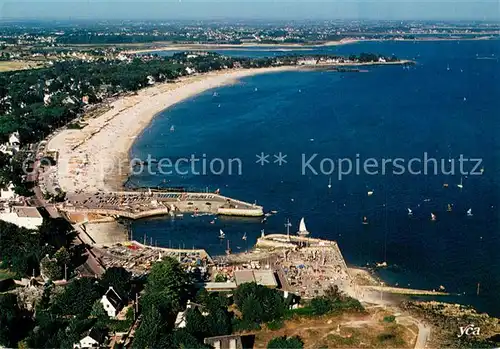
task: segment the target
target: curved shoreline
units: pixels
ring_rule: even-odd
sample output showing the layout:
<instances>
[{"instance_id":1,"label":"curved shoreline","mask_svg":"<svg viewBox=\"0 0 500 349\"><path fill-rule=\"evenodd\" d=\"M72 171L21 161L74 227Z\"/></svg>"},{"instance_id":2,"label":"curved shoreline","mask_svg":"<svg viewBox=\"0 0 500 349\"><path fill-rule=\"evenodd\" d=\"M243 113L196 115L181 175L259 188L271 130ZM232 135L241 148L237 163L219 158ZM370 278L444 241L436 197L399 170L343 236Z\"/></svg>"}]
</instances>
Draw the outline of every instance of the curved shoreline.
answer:
<instances>
[{"instance_id":1,"label":"curved shoreline","mask_svg":"<svg viewBox=\"0 0 500 349\"><path fill-rule=\"evenodd\" d=\"M212 88L233 84L241 78L259 74L295 70L295 66L282 66L284 67L258 68L219 71L206 74L183 78L173 83L163 83L140 90L134 95L128 95L120 98L110 104L110 110L94 118L85 119L86 126L82 129L65 129L51 138L47 146L48 151L58 151L57 179L62 190L66 192L75 192L84 191L88 192L120 190L129 173L129 151L135 140L150 124L159 113L176 104Z\"/></svg>"},{"instance_id":2,"label":"curved shoreline","mask_svg":"<svg viewBox=\"0 0 500 349\"><path fill-rule=\"evenodd\" d=\"M279 50L288 51L299 51L301 50L306 51L321 47L345 45L359 42L361 40L355 39L344 39L339 41L329 41L322 43L314 43L304 44L298 43L276 44L249 43L237 44L198 44L194 43L188 44L173 44L162 46L149 48L123 51L126 54L139 54L174 51L192 51L215 50L239 50L243 51L252 50L256 48L262 49L265 51Z\"/></svg>"}]
</instances>

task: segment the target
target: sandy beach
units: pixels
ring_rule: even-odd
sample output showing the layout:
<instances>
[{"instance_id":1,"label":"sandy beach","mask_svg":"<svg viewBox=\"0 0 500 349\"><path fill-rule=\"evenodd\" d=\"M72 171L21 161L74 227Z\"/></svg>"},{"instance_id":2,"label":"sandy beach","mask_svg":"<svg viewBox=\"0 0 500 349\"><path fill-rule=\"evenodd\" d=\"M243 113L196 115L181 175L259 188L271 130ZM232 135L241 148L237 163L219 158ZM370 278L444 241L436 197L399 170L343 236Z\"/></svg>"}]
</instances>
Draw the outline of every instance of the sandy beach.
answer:
<instances>
[{"instance_id":1,"label":"sandy beach","mask_svg":"<svg viewBox=\"0 0 500 349\"><path fill-rule=\"evenodd\" d=\"M171 106L193 96L209 89L235 83L241 78L257 74L296 69L290 66L271 68L228 70L183 78L174 83L163 83L140 90L137 94L120 98L112 103L110 110L94 118L85 120L86 126L82 129L64 129L49 140L47 150L58 152L57 180L62 190L66 192L75 192L84 191L88 192L120 190L129 172L128 152L135 139L150 123L157 114Z\"/></svg>"}]
</instances>

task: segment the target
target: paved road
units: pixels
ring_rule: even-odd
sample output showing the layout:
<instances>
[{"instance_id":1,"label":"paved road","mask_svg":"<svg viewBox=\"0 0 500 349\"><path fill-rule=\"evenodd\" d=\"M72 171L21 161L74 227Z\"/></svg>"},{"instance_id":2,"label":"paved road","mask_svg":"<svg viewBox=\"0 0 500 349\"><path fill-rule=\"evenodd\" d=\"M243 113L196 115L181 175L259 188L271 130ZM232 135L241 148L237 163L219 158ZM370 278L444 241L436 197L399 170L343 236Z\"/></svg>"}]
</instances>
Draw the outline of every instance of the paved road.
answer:
<instances>
[{"instance_id":1,"label":"paved road","mask_svg":"<svg viewBox=\"0 0 500 349\"><path fill-rule=\"evenodd\" d=\"M416 325L418 329L417 337L414 348L417 349L423 349L427 347L427 342L430 338L431 330L430 326L426 326L423 322L416 318L407 314L395 314L397 323L403 324L407 325L412 324Z\"/></svg>"},{"instance_id":2,"label":"paved road","mask_svg":"<svg viewBox=\"0 0 500 349\"><path fill-rule=\"evenodd\" d=\"M417 349L421 349L426 348L426 345L428 340L430 336L430 331L431 333L430 327L429 327L425 325L421 322L417 320L416 319L419 331L416 343L414 348Z\"/></svg>"}]
</instances>

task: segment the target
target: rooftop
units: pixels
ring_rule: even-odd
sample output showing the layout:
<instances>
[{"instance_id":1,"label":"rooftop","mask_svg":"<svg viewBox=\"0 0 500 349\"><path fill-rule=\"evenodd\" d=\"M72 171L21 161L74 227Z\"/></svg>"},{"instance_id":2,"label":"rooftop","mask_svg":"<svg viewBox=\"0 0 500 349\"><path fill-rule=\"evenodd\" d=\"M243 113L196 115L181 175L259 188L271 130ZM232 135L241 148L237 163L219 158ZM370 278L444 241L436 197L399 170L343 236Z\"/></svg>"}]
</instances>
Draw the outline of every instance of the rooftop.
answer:
<instances>
[{"instance_id":1,"label":"rooftop","mask_svg":"<svg viewBox=\"0 0 500 349\"><path fill-rule=\"evenodd\" d=\"M259 285L270 287L277 287L278 285L276 279L272 270L236 270L235 273L235 280L237 285L244 283L251 282L255 282Z\"/></svg>"},{"instance_id":2,"label":"rooftop","mask_svg":"<svg viewBox=\"0 0 500 349\"><path fill-rule=\"evenodd\" d=\"M12 212L17 214L18 217L35 218L42 218L41 214L40 213L36 207L19 206L15 206L13 207L12 208Z\"/></svg>"},{"instance_id":3,"label":"rooftop","mask_svg":"<svg viewBox=\"0 0 500 349\"><path fill-rule=\"evenodd\" d=\"M208 282L204 284L204 287L208 290L213 290L213 291L217 290L221 290L236 289L237 287L236 283L234 282Z\"/></svg>"},{"instance_id":4,"label":"rooftop","mask_svg":"<svg viewBox=\"0 0 500 349\"><path fill-rule=\"evenodd\" d=\"M121 306L122 302L122 300L121 298L115 290L111 287L110 286L108 290L105 295L105 296L114 308L117 309Z\"/></svg>"}]
</instances>

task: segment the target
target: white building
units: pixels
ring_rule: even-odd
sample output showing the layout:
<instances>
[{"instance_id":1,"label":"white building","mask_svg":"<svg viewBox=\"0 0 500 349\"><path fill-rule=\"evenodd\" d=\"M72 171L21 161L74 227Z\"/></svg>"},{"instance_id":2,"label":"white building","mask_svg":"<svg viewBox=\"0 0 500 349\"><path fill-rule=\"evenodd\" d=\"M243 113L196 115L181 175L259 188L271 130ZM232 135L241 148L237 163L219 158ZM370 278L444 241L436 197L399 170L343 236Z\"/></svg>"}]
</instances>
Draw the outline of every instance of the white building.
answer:
<instances>
[{"instance_id":1,"label":"white building","mask_svg":"<svg viewBox=\"0 0 500 349\"><path fill-rule=\"evenodd\" d=\"M44 97L44 105L46 105L50 104L52 94L45 94Z\"/></svg>"},{"instance_id":2,"label":"white building","mask_svg":"<svg viewBox=\"0 0 500 349\"><path fill-rule=\"evenodd\" d=\"M114 287L109 287L108 291L102 297L100 301L104 308L110 318L115 318L119 313L123 307L123 301L121 298L113 288Z\"/></svg>"},{"instance_id":3,"label":"white building","mask_svg":"<svg viewBox=\"0 0 500 349\"><path fill-rule=\"evenodd\" d=\"M307 58L303 59L299 59L297 62L298 65L313 65L317 64L317 59L313 58Z\"/></svg>"},{"instance_id":4,"label":"white building","mask_svg":"<svg viewBox=\"0 0 500 349\"><path fill-rule=\"evenodd\" d=\"M7 207L6 210L0 213L0 220L11 223L24 228L36 230L43 222L43 218L37 208L33 207L23 206L14 206L12 207Z\"/></svg>"},{"instance_id":5,"label":"white building","mask_svg":"<svg viewBox=\"0 0 500 349\"><path fill-rule=\"evenodd\" d=\"M16 131L9 136L9 140L8 142L1 145L0 146L0 152L13 156L12 155L20 150L20 141L19 132Z\"/></svg>"},{"instance_id":6,"label":"white building","mask_svg":"<svg viewBox=\"0 0 500 349\"><path fill-rule=\"evenodd\" d=\"M99 329L92 328L85 337L80 340L79 342L74 344L72 348L98 348L103 347L103 345L106 340L107 334L102 331L98 330Z\"/></svg>"},{"instance_id":7,"label":"white building","mask_svg":"<svg viewBox=\"0 0 500 349\"><path fill-rule=\"evenodd\" d=\"M5 187L1 187L0 190L0 199L4 201L12 200L16 198L17 196L14 191L14 185L11 183L10 183Z\"/></svg>"},{"instance_id":8,"label":"white building","mask_svg":"<svg viewBox=\"0 0 500 349\"><path fill-rule=\"evenodd\" d=\"M185 328L187 324L186 320L186 316L189 309L191 309L198 308L203 316L208 316L209 314L208 312L204 311L203 310L203 306L195 303L193 303L188 300L186 307L187 308L183 311L178 313L175 322L174 327L177 328Z\"/></svg>"},{"instance_id":9,"label":"white building","mask_svg":"<svg viewBox=\"0 0 500 349\"><path fill-rule=\"evenodd\" d=\"M190 67L186 67L185 70L189 76L190 75L196 73L196 69Z\"/></svg>"}]
</instances>

